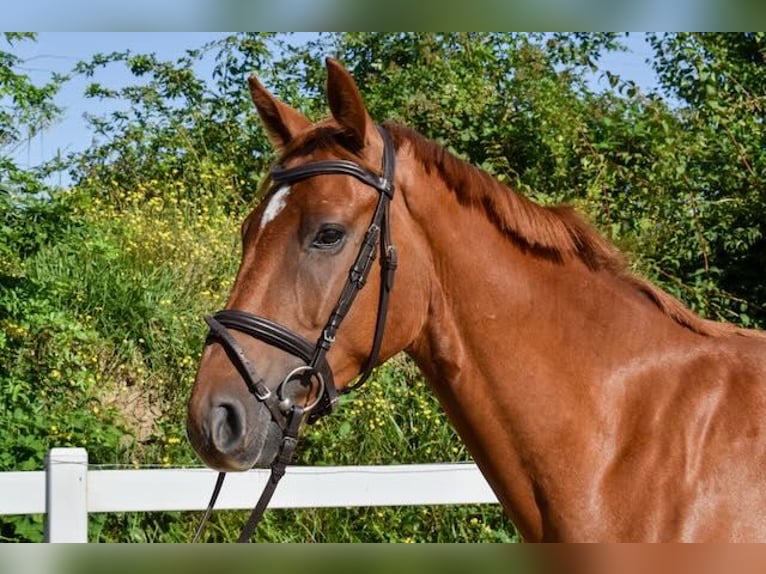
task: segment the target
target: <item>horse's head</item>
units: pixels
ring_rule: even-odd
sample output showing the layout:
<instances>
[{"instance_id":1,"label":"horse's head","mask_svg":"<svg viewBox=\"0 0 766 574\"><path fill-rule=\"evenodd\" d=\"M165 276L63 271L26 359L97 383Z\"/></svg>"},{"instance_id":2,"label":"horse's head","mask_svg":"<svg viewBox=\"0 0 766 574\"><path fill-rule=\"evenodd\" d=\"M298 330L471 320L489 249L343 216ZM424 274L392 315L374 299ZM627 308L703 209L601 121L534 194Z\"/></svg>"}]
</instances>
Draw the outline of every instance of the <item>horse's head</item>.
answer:
<instances>
[{"instance_id":1,"label":"horse's head","mask_svg":"<svg viewBox=\"0 0 766 574\"><path fill-rule=\"evenodd\" d=\"M248 215L242 226L242 261L225 311L207 319L212 331L203 354L188 407L187 431L193 447L206 464L220 470L242 470L269 465L277 454L286 423L295 407L316 413L328 410L337 393L369 367L410 345L422 328L426 308L422 272L415 263L414 228L402 199L394 195L395 181L387 181L396 161L394 147L371 120L351 75L339 63L328 59L327 98L333 116L317 125L273 96L254 78L249 79L252 97L270 139L281 155L277 166L272 172L272 187L262 203ZM387 279L396 263L393 243L406 250L398 267L385 333L378 353L373 349L377 331L382 333L380 310L387 297ZM405 172L400 163L393 179L400 180ZM371 264L373 254L386 265Z\"/></svg>"}]
</instances>

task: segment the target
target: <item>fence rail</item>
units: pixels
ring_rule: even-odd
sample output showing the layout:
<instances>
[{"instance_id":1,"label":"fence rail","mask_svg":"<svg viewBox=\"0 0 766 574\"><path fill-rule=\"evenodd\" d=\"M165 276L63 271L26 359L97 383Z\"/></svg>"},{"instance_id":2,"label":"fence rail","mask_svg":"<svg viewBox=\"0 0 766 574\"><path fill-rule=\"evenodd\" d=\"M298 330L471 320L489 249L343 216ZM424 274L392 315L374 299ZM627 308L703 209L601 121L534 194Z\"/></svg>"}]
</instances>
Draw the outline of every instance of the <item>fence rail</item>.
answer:
<instances>
[{"instance_id":1,"label":"fence rail","mask_svg":"<svg viewBox=\"0 0 766 574\"><path fill-rule=\"evenodd\" d=\"M87 450L80 448L54 448L48 453L44 471L10 472L0 473L0 515L46 513L45 539L49 542L87 542L88 512L187 511L204 510L216 477L215 471L199 468L175 469L104 470L89 469ZM296 508L497 503L497 499L476 466L470 463L372 466L289 467L272 500L269 508ZM216 507L220 509L248 509L253 507L268 477L268 470L252 470L244 473L233 473L228 476Z\"/></svg>"}]
</instances>

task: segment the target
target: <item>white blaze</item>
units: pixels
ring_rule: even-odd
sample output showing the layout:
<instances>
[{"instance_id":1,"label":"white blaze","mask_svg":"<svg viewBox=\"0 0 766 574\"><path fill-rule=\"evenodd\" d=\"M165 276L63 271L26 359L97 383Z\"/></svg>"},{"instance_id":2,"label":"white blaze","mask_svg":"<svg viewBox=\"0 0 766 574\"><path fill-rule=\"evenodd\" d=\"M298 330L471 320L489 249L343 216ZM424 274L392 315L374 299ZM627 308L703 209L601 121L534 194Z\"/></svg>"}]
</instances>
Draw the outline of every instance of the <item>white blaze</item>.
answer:
<instances>
[{"instance_id":1,"label":"white blaze","mask_svg":"<svg viewBox=\"0 0 766 574\"><path fill-rule=\"evenodd\" d=\"M265 228L267 224L276 218L286 205L286 200L290 190L290 186L283 186L278 189L270 199L263 213L261 223L261 229Z\"/></svg>"}]
</instances>

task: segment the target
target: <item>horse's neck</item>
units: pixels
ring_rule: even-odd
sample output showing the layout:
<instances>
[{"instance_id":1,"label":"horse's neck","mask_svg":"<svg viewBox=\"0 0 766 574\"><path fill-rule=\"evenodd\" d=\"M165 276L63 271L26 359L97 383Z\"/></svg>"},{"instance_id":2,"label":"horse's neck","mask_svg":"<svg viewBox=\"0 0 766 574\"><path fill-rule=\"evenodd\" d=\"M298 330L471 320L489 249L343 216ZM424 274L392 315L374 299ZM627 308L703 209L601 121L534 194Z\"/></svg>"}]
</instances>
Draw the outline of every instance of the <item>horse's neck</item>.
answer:
<instances>
[{"instance_id":1,"label":"horse's neck","mask_svg":"<svg viewBox=\"0 0 766 574\"><path fill-rule=\"evenodd\" d=\"M556 263L526 253L487 219L481 209L460 206L451 192L437 185L429 191L413 191L407 202L422 228L433 257L433 282L428 325L410 352L426 374L449 416L517 525L531 539L541 534L545 520L539 505L549 485L560 479L576 480L577 464L588 465L587 454L581 443L594 434L590 426L604 423L603 390L595 391L615 366L654 344L636 333L654 331L666 340L679 330L665 321L656 331L661 312L609 274L589 271L582 262Z\"/></svg>"},{"instance_id":2,"label":"horse's neck","mask_svg":"<svg viewBox=\"0 0 766 574\"><path fill-rule=\"evenodd\" d=\"M554 372L557 380L592 378L627 357L634 357L638 349L666 345L669 338L681 336L685 331L631 284L608 271L592 271L581 260L560 261L531 253L491 222L481 208L462 205L437 177L430 177L431 188L420 187L407 194L407 204L428 245L433 267L429 327L419 343L444 378L469 368L504 388L513 387L515 381L544 378ZM614 350L616 340L620 340L620 349ZM610 349L609 357L602 351Z\"/></svg>"}]
</instances>

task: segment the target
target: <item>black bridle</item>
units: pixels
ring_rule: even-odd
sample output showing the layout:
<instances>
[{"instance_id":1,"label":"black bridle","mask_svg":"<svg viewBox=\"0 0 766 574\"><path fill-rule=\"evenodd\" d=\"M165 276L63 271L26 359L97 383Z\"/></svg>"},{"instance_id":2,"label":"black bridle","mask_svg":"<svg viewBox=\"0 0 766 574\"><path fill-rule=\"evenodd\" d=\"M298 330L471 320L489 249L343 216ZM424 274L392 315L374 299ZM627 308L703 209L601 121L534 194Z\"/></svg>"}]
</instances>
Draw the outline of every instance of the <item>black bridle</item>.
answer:
<instances>
[{"instance_id":1,"label":"black bridle","mask_svg":"<svg viewBox=\"0 0 766 574\"><path fill-rule=\"evenodd\" d=\"M397 254L391 238L389 206L394 194L395 149L390 134L381 126L377 126L384 144L381 176L349 160L331 160L317 161L290 168L274 167L271 172L273 189L319 175L336 174L352 176L378 191L379 195L373 216L335 307L315 343L311 342L288 328L271 320L241 310L224 310L204 318L210 329L206 344L220 343L252 394L268 408L275 423L281 428L283 437L278 454L271 466L271 474L264 490L240 536L239 542L248 542L295 450L299 428L304 418L311 424L334 409L338 400L333 374L326 357L334 342L339 328L359 292L365 285L380 243L380 260L381 276L376 324L371 349L361 374L355 383L342 389L342 394L359 388L368 379L378 359L385 327L389 297L397 264ZM229 330L239 331L297 357L305 364L291 371L274 390L269 389ZM289 385L297 382L310 391L316 390L316 397L309 404L297 405L287 391ZM225 474L220 472L210 502L194 538L197 542L221 489Z\"/></svg>"}]
</instances>

